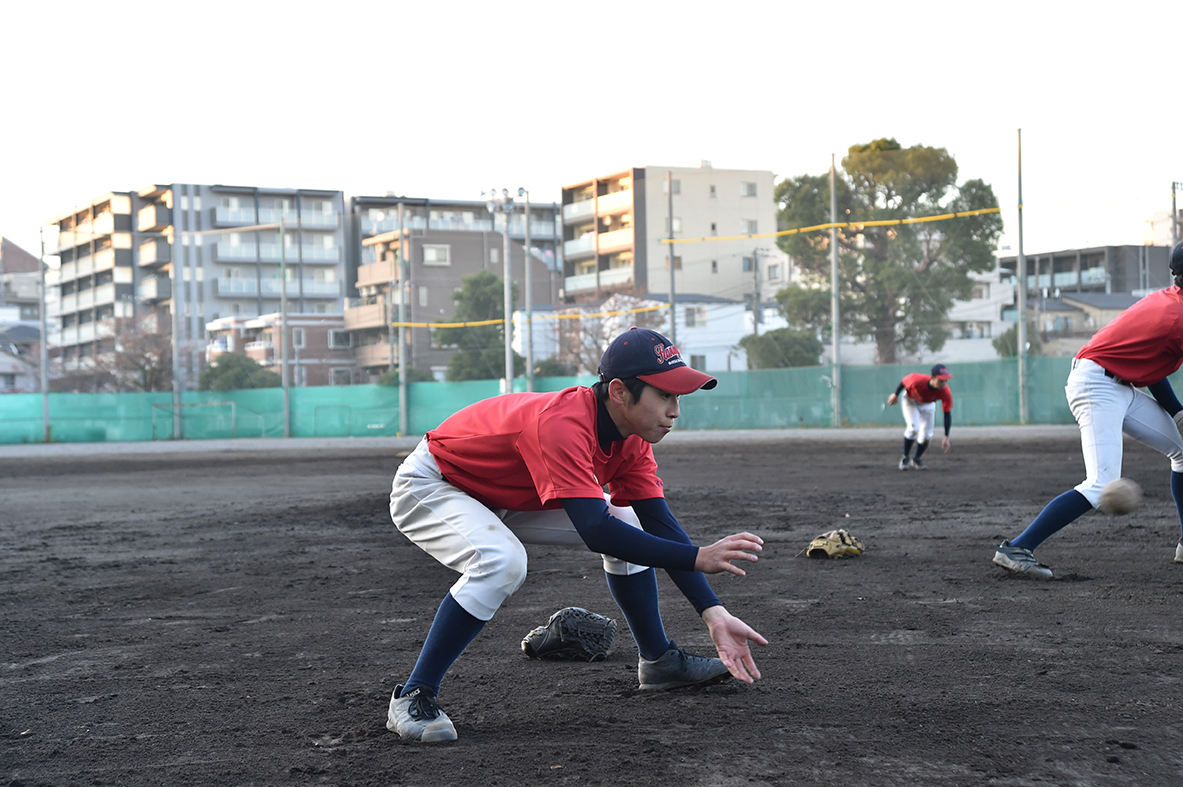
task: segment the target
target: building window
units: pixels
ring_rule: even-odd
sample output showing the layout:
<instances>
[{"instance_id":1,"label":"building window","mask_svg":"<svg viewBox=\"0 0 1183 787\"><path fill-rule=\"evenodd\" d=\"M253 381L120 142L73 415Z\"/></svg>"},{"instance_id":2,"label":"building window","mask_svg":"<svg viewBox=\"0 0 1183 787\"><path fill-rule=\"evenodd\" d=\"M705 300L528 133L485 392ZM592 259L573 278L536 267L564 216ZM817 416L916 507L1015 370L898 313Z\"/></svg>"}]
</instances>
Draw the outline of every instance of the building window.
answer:
<instances>
[{"instance_id":1,"label":"building window","mask_svg":"<svg viewBox=\"0 0 1183 787\"><path fill-rule=\"evenodd\" d=\"M672 179L669 184L672 185L672 193L676 195L681 193L680 190L680 179ZM670 189L667 186L666 182L663 179L663 193L668 193Z\"/></svg>"},{"instance_id":2,"label":"building window","mask_svg":"<svg viewBox=\"0 0 1183 787\"><path fill-rule=\"evenodd\" d=\"M740 197L755 197L757 194L756 187L756 183L752 182L741 182L740 187Z\"/></svg>"},{"instance_id":3,"label":"building window","mask_svg":"<svg viewBox=\"0 0 1183 787\"><path fill-rule=\"evenodd\" d=\"M297 365L294 369L295 374L294 375L295 378L294 385L300 387L306 386L306 371L305 367Z\"/></svg>"},{"instance_id":4,"label":"building window","mask_svg":"<svg viewBox=\"0 0 1183 787\"><path fill-rule=\"evenodd\" d=\"M425 285L418 288L418 302L420 307L427 307L428 303L428 289Z\"/></svg>"},{"instance_id":5,"label":"building window","mask_svg":"<svg viewBox=\"0 0 1183 787\"><path fill-rule=\"evenodd\" d=\"M423 264L430 266L446 266L450 265L450 246L446 245L423 245Z\"/></svg>"},{"instance_id":6,"label":"building window","mask_svg":"<svg viewBox=\"0 0 1183 787\"><path fill-rule=\"evenodd\" d=\"M767 277L769 281L775 281L779 280L780 276L779 264L769 264L767 268Z\"/></svg>"},{"instance_id":7,"label":"building window","mask_svg":"<svg viewBox=\"0 0 1183 787\"><path fill-rule=\"evenodd\" d=\"M750 220L744 219L741 223L743 234L758 234L758 220Z\"/></svg>"},{"instance_id":8,"label":"building window","mask_svg":"<svg viewBox=\"0 0 1183 787\"><path fill-rule=\"evenodd\" d=\"M690 357L690 366L695 369L701 371L705 371L706 361L705 355L698 355L692 354Z\"/></svg>"},{"instance_id":9,"label":"building window","mask_svg":"<svg viewBox=\"0 0 1183 787\"><path fill-rule=\"evenodd\" d=\"M674 268L676 270L682 270L682 260L681 256L676 256L673 258ZM665 267L668 271L669 265L669 260L668 255L665 261Z\"/></svg>"},{"instance_id":10,"label":"building window","mask_svg":"<svg viewBox=\"0 0 1183 787\"><path fill-rule=\"evenodd\" d=\"M711 260L711 274L718 274L718 260Z\"/></svg>"},{"instance_id":11,"label":"building window","mask_svg":"<svg viewBox=\"0 0 1183 787\"><path fill-rule=\"evenodd\" d=\"M345 386L352 384L352 371L347 368L334 368L332 371L332 385L337 386Z\"/></svg>"},{"instance_id":12,"label":"building window","mask_svg":"<svg viewBox=\"0 0 1183 787\"><path fill-rule=\"evenodd\" d=\"M495 247L490 248L490 263L495 264L500 264L500 249Z\"/></svg>"},{"instance_id":13,"label":"building window","mask_svg":"<svg viewBox=\"0 0 1183 787\"><path fill-rule=\"evenodd\" d=\"M16 381L16 374L5 373L0 375L0 391L6 391L10 392L15 389Z\"/></svg>"},{"instance_id":14,"label":"building window","mask_svg":"<svg viewBox=\"0 0 1183 787\"><path fill-rule=\"evenodd\" d=\"M298 348L305 348L305 332L303 328L292 328L293 343L293 347Z\"/></svg>"},{"instance_id":15,"label":"building window","mask_svg":"<svg viewBox=\"0 0 1183 787\"><path fill-rule=\"evenodd\" d=\"M988 299L990 296L990 283L976 283L973 288L972 299Z\"/></svg>"},{"instance_id":16,"label":"building window","mask_svg":"<svg viewBox=\"0 0 1183 787\"><path fill-rule=\"evenodd\" d=\"M706 327L707 323L707 311L705 306L695 306L691 307L686 307L684 313L686 327Z\"/></svg>"},{"instance_id":17,"label":"building window","mask_svg":"<svg viewBox=\"0 0 1183 787\"><path fill-rule=\"evenodd\" d=\"M752 272L754 264L754 258L746 256L742 258L742 271L746 273Z\"/></svg>"},{"instance_id":18,"label":"building window","mask_svg":"<svg viewBox=\"0 0 1183 787\"><path fill-rule=\"evenodd\" d=\"M715 198L717 193L716 185L709 185L709 195L711 198Z\"/></svg>"},{"instance_id":19,"label":"building window","mask_svg":"<svg viewBox=\"0 0 1183 787\"><path fill-rule=\"evenodd\" d=\"M682 230L682 221L680 217L674 216L676 217L672 217L673 229L673 233L680 233ZM667 215L665 222L665 230L668 236L670 232L670 217Z\"/></svg>"},{"instance_id":20,"label":"building window","mask_svg":"<svg viewBox=\"0 0 1183 787\"><path fill-rule=\"evenodd\" d=\"M347 331L335 330L329 330L329 347L338 349L351 347L351 333Z\"/></svg>"},{"instance_id":21,"label":"building window","mask_svg":"<svg viewBox=\"0 0 1183 787\"><path fill-rule=\"evenodd\" d=\"M710 227L711 234L712 236L717 234L717 223L715 222L711 222Z\"/></svg>"}]
</instances>

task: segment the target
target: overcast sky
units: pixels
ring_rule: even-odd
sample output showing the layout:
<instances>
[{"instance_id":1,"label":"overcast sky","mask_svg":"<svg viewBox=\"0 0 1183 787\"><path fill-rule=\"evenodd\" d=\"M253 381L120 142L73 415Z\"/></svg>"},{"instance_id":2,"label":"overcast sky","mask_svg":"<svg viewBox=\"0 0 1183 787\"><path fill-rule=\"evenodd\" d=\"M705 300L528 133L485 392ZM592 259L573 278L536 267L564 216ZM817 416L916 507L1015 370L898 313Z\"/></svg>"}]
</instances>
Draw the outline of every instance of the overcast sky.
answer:
<instances>
[{"instance_id":1,"label":"overcast sky","mask_svg":"<svg viewBox=\"0 0 1183 787\"><path fill-rule=\"evenodd\" d=\"M114 2L7 3L1 13L0 90L4 116L0 147L0 233L35 254L44 221L107 192L172 182L339 189L350 195L384 194L478 200L486 187L528 188L534 202L558 200L562 185L633 166L695 166L771 170L778 177L826 173L832 155L879 137L945 148L957 158L960 181L980 178L992 186L1002 206L1007 245L1018 251L1018 129L1022 129L1023 241L1027 254L1091 245L1142 244L1154 214L1170 212L1172 181L1183 181L1183 114L1179 102L1183 50L1177 45L1183 7L1177 0L1130 0L1102 8L1039 1L974 3L653 2L339 2L322 4L208 0L202 3Z\"/></svg>"}]
</instances>

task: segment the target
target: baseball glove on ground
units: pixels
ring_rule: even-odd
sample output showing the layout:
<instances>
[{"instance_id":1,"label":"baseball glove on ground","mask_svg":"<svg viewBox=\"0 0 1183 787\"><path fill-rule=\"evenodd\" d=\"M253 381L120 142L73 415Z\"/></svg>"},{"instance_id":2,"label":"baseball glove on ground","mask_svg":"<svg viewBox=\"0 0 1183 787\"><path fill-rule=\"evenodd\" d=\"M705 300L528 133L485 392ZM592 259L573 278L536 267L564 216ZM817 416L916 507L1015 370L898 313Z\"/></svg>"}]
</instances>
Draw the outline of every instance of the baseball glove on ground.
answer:
<instances>
[{"instance_id":1,"label":"baseball glove on ground","mask_svg":"<svg viewBox=\"0 0 1183 787\"><path fill-rule=\"evenodd\" d=\"M820 535L814 538L806 550L809 557L814 558L830 558L835 559L847 556L856 556L862 554L864 550L863 544L844 529L837 529Z\"/></svg>"},{"instance_id":2,"label":"baseball glove on ground","mask_svg":"<svg viewBox=\"0 0 1183 787\"><path fill-rule=\"evenodd\" d=\"M617 621L585 609L576 607L567 607L553 614L545 627L538 627L529 632L521 643L522 651L531 659L566 660L594 662L604 660L611 645L617 626Z\"/></svg>"}]
</instances>

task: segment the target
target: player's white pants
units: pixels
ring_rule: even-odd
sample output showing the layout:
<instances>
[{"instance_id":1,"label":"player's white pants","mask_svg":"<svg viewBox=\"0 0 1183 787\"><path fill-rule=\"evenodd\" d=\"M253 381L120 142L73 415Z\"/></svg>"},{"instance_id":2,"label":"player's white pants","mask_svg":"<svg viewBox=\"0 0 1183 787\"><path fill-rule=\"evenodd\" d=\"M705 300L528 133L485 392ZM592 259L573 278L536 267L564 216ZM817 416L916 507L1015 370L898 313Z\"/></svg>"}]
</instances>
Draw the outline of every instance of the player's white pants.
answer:
<instances>
[{"instance_id":1,"label":"player's white pants","mask_svg":"<svg viewBox=\"0 0 1183 787\"><path fill-rule=\"evenodd\" d=\"M489 508L445 480L424 439L400 466L393 481L390 502L391 517L398 530L438 561L461 575L450 589L451 595L466 611L481 620L491 620L498 607L522 585L527 573L527 555L523 543L587 548L564 509L523 512ZM604 571L619 575L635 574L648 569L602 554ZM610 515L638 528L642 527L633 509L613 506L609 500Z\"/></svg>"},{"instance_id":2,"label":"player's white pants","mask_svg":"<svg viewBox=\"0 0 1183 787\"><path fill-rule=\"evenodd\" d=\"M1183 439L1174 421L1153 397L1130 386L1121 384L1105 375L1103 368L1091 360L1074 360L1065 389L1070 408L1080 428L1082 449L1087 478L1075 487L1096 509L1104 485L1121 476L1123 452L1123 432L1170 458L1172 471L1183 472Z\"/></svg>"},{"instance_id":3,"label":"player's white pants","mask_svg":"<svg viewBox=\"0 0 1183 787\"><path fill-rule=\"evenodd\" d=\"M899 399L906 424L904 435L905 439L917 439L921 443L927 443L933 438L936 406L936 402L918 403L905 393Z\"/></svg>"}]
</instances>

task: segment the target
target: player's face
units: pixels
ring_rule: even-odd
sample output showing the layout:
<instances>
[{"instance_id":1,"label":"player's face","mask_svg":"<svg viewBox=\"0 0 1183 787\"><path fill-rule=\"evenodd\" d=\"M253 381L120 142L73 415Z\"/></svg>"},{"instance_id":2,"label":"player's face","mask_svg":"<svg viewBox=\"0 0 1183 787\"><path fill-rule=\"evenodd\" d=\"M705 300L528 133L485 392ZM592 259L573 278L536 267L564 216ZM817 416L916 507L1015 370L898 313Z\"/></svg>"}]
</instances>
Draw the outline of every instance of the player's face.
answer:
<instances>
[{"instance_id":1,"label":"player's face","mask_svg":"<svg viewBox=\"0 0 1183 787\"><path fill-rule=\"evenodd\" d=\"M631 396L626 396L626 403L623 409L623 419L629 432L624 435L637 434L650 443L657 443L673 429L675 419L680 416L679 396L646 384L638 401L632 401Z\"/></svg>"},{"instance_id":2,"label":"player's face","mask_svg":"<svg viewBox=\"0 0 1183 787\"><path fill-rule=\"evenodd\" d=\"M945 386L945 380L937 377L930 377L930 387L938 390Z\"/></svg>"}]
</instances>

